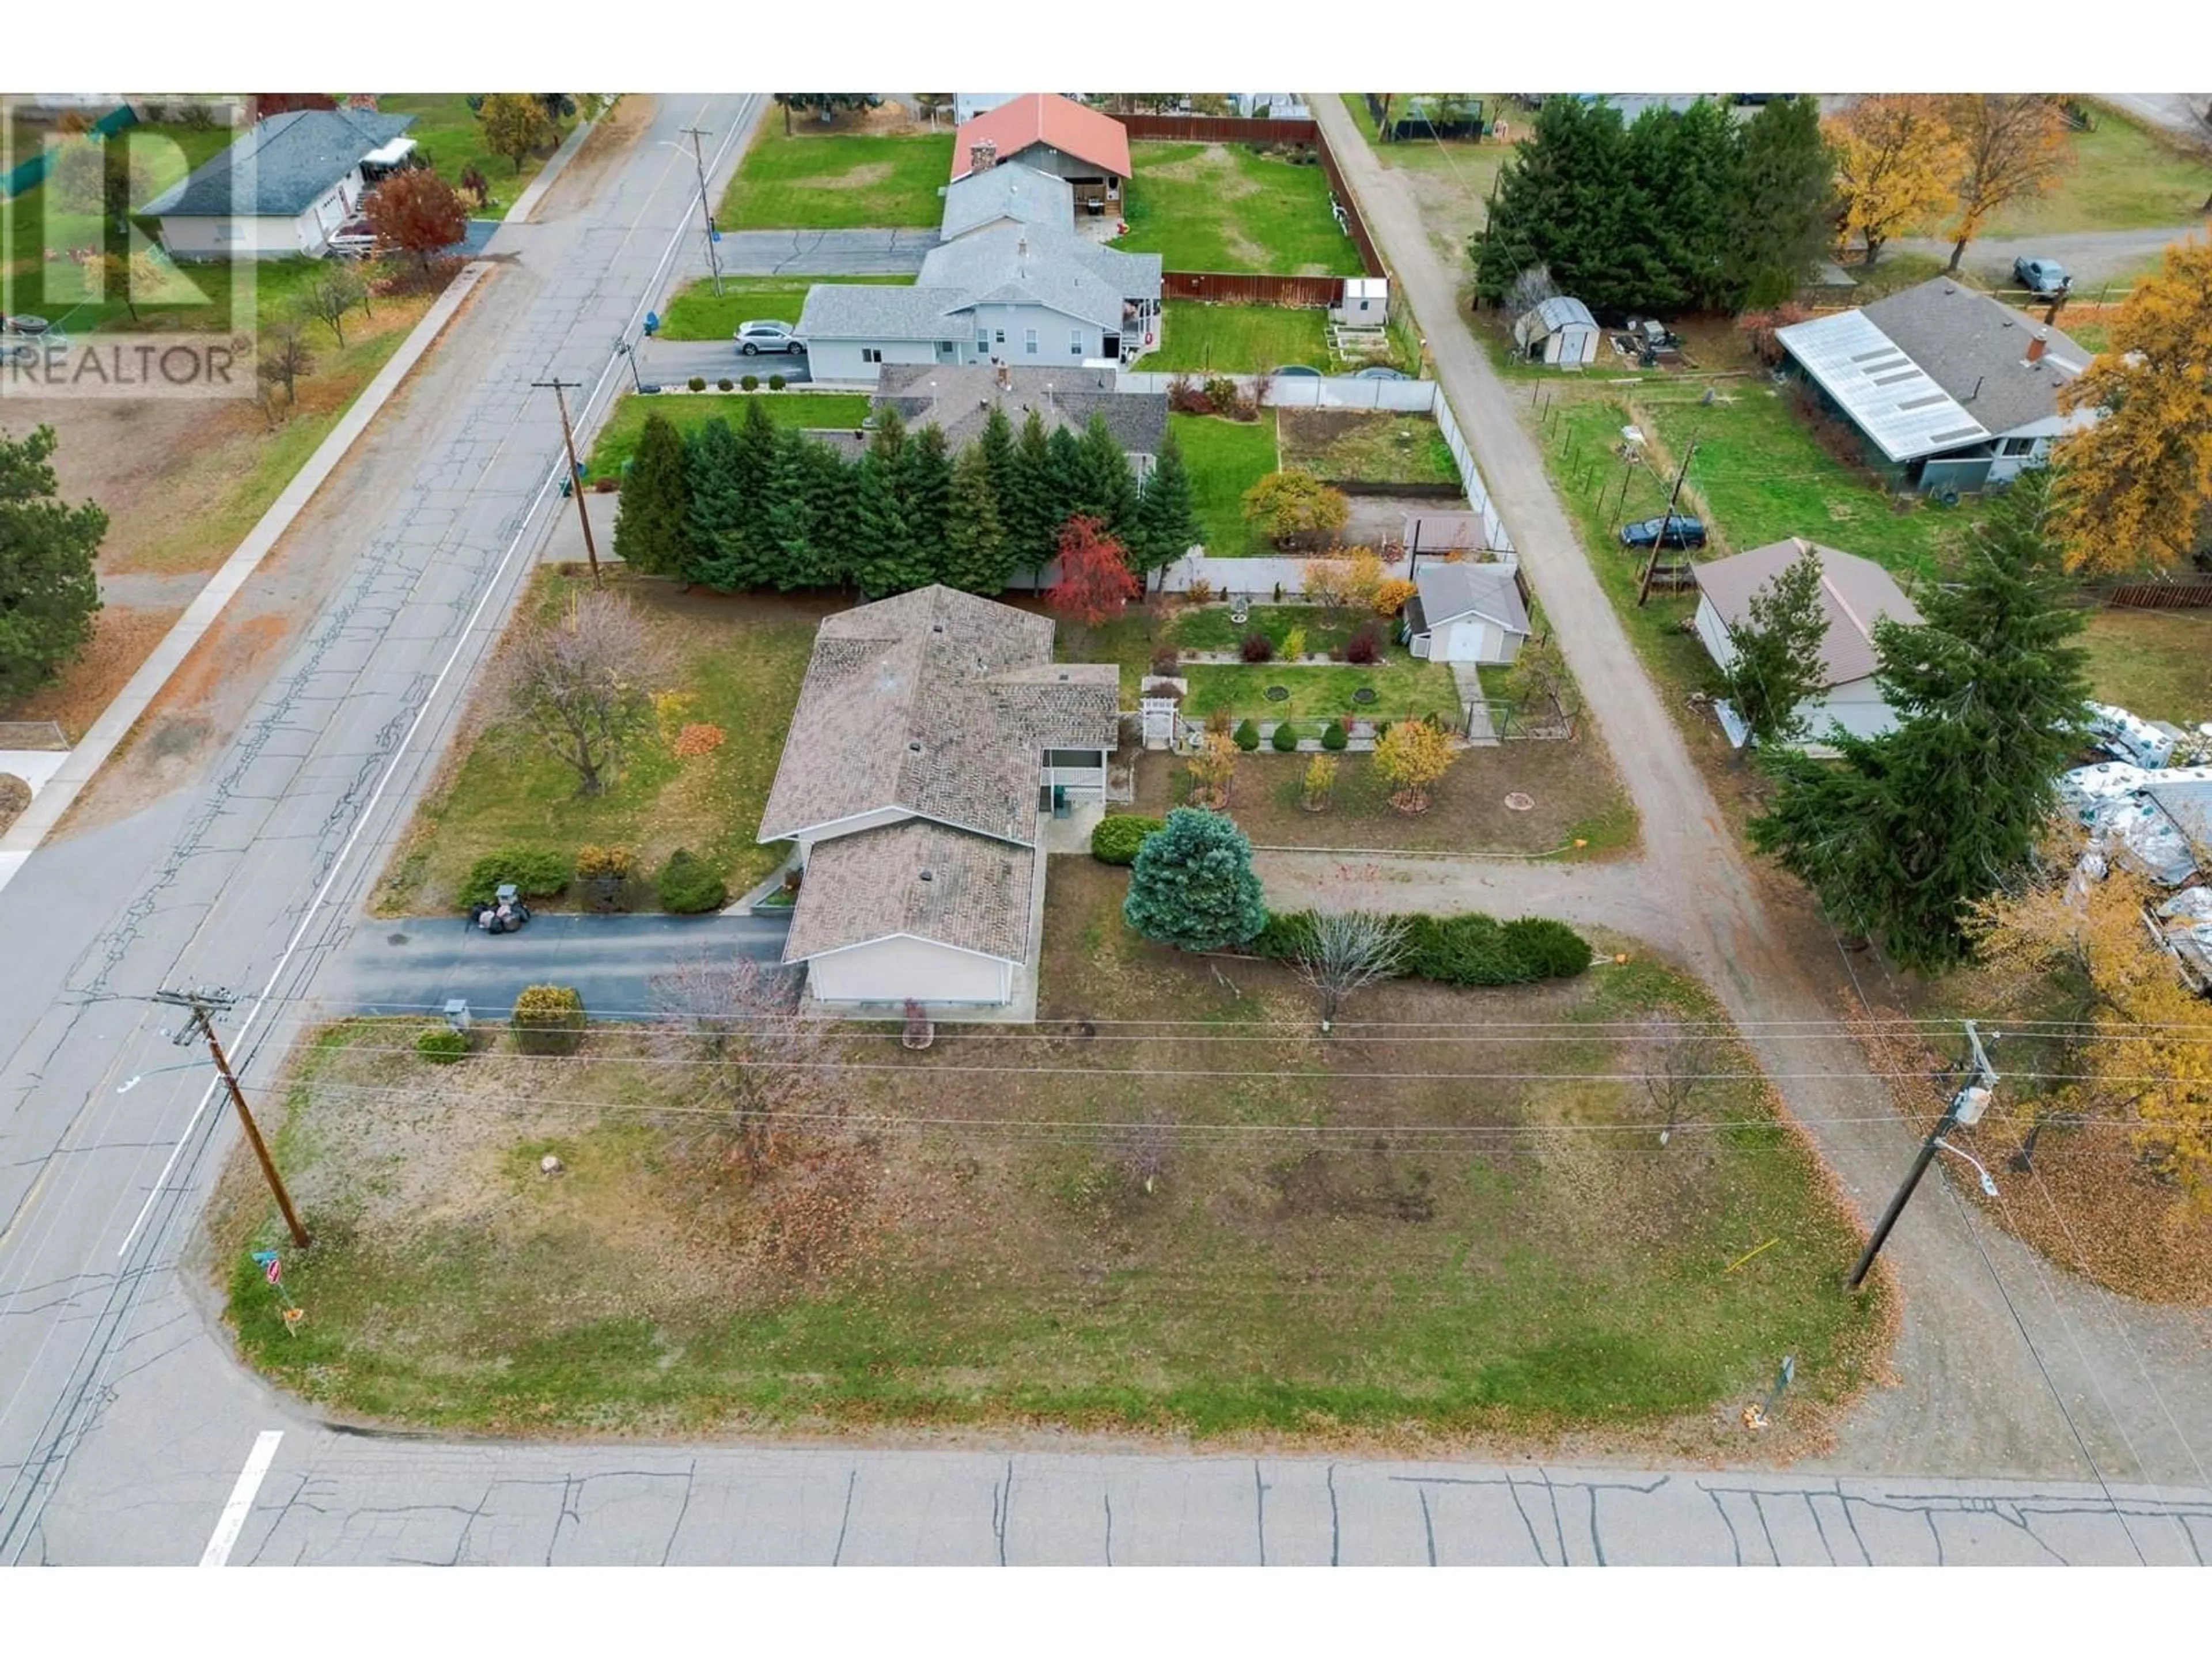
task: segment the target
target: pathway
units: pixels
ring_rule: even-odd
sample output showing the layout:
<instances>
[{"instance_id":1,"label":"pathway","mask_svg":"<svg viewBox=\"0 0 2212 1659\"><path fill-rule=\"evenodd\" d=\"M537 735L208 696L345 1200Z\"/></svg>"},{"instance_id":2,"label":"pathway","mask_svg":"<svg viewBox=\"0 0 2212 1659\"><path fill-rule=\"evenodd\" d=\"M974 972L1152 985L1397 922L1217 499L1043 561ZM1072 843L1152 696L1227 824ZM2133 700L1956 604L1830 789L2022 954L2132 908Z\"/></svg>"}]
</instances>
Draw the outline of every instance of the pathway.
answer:
<instances>
[{"instance_id":1,"label":"pathway","mask_svg":"<svg viewBox=\"0 0 2212 1659\"><path fill-rule=\"evenodd\" d=\"M1861 1213L1871 1221L1912 1155L1914 1132L1897 1120L1859 1048L1840 1031L1804 1036L1844 1012L1796 949L1626 637L1504 388L1457 309L1455 275L1439 264L1403 180L1379 166L1336 100L1317 100L1314 107L1431 345L1439 379L1452 402L1587 702L1641 816L1650 890L1678 920L1677 947L1722 1000ZM2212 1367L2203 1364L2203 1332L2189 1311L2130 1304L2059 1273L1998 1228L1978 1223L1954 1194L1936 1184L1905 1214L1887 1254L1905 1289L1903 1326L1894 1357L1899 1386L1872 1395L1844 1425L1827 1467L1862 1471L1964 1470L2212 1483ZM2009 1201L2035 1201L2015 1180ZM1534 884L1539 866L1509 878Z\"/></svg>"}]
</instances>

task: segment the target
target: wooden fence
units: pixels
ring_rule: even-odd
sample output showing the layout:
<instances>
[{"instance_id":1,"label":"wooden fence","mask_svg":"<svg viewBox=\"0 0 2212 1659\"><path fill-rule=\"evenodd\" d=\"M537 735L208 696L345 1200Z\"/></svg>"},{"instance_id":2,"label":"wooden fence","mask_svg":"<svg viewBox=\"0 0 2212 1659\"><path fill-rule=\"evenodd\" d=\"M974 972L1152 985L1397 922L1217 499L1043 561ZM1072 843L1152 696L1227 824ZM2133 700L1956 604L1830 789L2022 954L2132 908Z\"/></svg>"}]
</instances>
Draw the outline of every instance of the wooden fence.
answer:
<instances>
[{"instance_id":1,"label":"wooden fence","mask_svg":"<svg viewBox=\"0 0 2212 1659\"><path fill-rule=\"evenodd\" d=\"M1111 118L1121 124L1130 138L1218 143L1313 145L1321 142L1318 125L1311 118L1282 119L1201 116L1188 113L1116 113Z\"/></svg>"},{"instance_id":2,"label":"wooden fence","mask_svg":"<svg viewBox=\"0 0 2212 1659\"><path fill-rule=\"evenodd\" d=\"M1234 304L1313 308L1334 306L1341 297L1345 279L1338 276L1281 276L1270 274L1170 271L1162 273L1164 298Z\"/></svg>"},{"instance_id":3,"label":"wooden fence","mask_svg":"<svg viewBox=\"0 0 2212 1659\"><path fill-rule=\"evenodd\" d=\"M1345 213L1347 230L1358 248L1366 276L1379 276L1387 275L1387 269L1374 240L1365 226L1356 198L1346 185L1328 143L1316 127L1318 159L1334 197Z\"/></svg>"},{"instance_id":4,"label":"wooden fence","mask_svg":"<svg viewBox=\"0 0 2212 1659\"><path fill-rule=\"evenodd\" d=\"M2129 584L2114 587L2105 596L2107 605L2127 608L2166 609L2212 608L2212 580Z\"/></svg>"}]
</instances>

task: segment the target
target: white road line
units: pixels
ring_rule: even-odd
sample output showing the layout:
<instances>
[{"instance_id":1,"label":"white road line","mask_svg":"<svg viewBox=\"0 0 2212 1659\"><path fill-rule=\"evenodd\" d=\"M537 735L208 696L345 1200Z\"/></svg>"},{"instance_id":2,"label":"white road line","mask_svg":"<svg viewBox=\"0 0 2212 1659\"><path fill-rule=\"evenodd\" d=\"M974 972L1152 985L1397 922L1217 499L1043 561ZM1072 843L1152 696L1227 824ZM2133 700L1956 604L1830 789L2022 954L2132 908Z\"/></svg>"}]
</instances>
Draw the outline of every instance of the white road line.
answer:
<instances>
[{"instance_id":1,"label":"white road line","mask_svg":"<svg viewBox=\"0 0 2212 1659\"><path fill-rule=\"evenodd\" d=\"M199 1565L204 1568L225 1565L283 1437L283 1431L264 1431L259 1433L204 1549Z\"/></svg>"}]
</instances>

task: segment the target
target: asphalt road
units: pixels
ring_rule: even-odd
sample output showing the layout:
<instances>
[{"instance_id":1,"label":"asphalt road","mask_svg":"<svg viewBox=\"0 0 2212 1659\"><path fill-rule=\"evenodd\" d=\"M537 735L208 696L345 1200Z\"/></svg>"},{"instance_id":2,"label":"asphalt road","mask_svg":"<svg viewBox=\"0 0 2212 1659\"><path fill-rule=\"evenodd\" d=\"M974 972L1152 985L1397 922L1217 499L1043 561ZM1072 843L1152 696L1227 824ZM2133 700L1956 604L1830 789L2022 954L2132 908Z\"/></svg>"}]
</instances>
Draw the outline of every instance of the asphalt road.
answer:
<instances>
[{"instance_id":1,"label":"asphalt road","mask_svg":"<svg viewBox=\"0 0 2212 1659\"><path fill-rule=\"evenodd\" d=\"M520 933L491 936L463 918L422 917L362 921L344 944L329 955L314 983L315 1000L331 1012L403 1013L440 1011L449 999L464 999L477 1018L502 1018L524 986L550 983L575 987L594 1018L640 1018L653 1007L649 980L672 960L702 954L777 961L789 923L787 918L539 914Z\"/></svg>"},{"instance_id":2,"label":"asphalt road","mask_svg":"<svg viewBox=\"0 0 2212 1659\"><path fill-rule=\"evenodd\" d=\"M926 254L941 240L935 228L854 228L830 230L761 230L724 233L717 246L720 264L725 275L799 275L830 276L914 275L919 271Z\"/></svg>"}]
</instances>

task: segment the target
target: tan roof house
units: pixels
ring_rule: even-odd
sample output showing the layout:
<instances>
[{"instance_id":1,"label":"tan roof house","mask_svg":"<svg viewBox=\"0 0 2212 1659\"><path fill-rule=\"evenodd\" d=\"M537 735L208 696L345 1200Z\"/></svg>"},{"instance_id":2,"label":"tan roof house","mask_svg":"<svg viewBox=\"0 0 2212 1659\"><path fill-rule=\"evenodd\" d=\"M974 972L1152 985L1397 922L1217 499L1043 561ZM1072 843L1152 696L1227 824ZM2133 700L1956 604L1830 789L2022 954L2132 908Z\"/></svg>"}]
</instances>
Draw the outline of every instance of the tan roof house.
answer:
<instances>
[{"instance_id":1,"label":"tan roof house","mask_svg":"<svg viewBox=\"0 0 2212 1659\"><path fill-rule=\"evenodd\" d=\"M1885 569L1870 561L1797 537L1695 567L1699 598L1693 620L1696 632L1714 662L1725 672L1737 656L1730 630L1747 620L1751 599L1809 548L1819 556L1821 568L1820 602L1828 623L1821 647L1822 690L1799 708L1810 740L1803 745L1808 754L1832 754L1832 749L1817 741L1834 726L1861 737L1875 737L1894 727L1897 720L1875 681L1875 622L1885 616L1906 625L1921 623L1922 617ZM1730 710L1723 709L1723 724L1733 743L1741 748L1747 732Z\"/></svg>"},{"instance_id":2,"label":"tan roof house","mask_svg":"<svg viewBox=\"0 0 2212 1659\"><path fill-rule=\"evenodd\" d=\"M1040 817L1104 798L1107 763L1119 735L1118 670L1112 665L1054 663L1050 620L938 585L830 616L821 624L760 827L761 842L793 841L805 872L782 960L806 964L813 998L830 1005L999 1006L1014 1002L1034 969L1045 861L1039 849Z\"/></svg>"}]
</instances>

